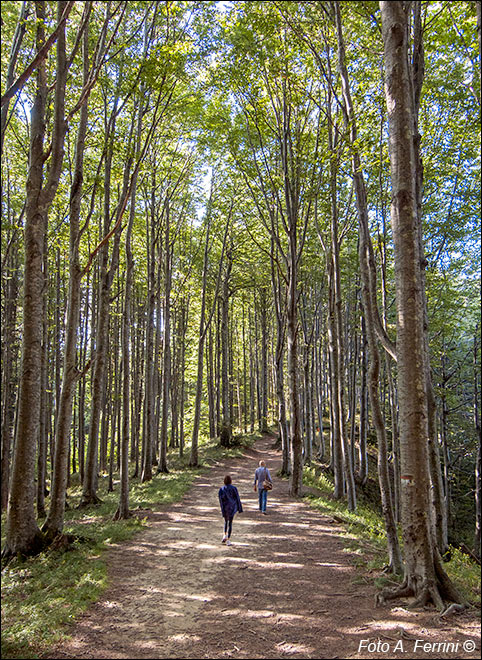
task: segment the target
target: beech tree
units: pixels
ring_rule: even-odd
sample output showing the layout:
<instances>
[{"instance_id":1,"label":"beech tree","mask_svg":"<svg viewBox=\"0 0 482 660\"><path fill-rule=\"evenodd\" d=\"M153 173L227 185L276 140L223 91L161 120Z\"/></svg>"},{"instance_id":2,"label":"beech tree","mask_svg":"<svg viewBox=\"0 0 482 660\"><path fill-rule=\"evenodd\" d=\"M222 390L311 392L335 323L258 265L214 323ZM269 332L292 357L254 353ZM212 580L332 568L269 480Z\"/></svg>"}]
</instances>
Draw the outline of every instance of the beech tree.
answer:
<instances>
[{"instance_id":1,"label":"beech tree","mask_svg":"<svg viewBox=\"0 0 482 660\"><path fill-rule=\"evenodd\" d=\"M480 552L480 239L480 45L480 3L381 3L307 2L102 2L25 3L3 0L2 5L2 238L2 508L8 508L6 557L33 552L63 530L66 503L93 507L106 489L119 497L118 519L128 517L132 480L165 479L172 458L198 466L205 442L233 445L240 433L277 432L292 496L302 495L304 466L310 464L333 480L333 495L354 510L360 495L375 491L385 520L390 568L405 571L403 590L420 602L462 601L447 578L440 559L448 544ZM405 534L402 553L396 542L399 522ZM387 97L383 94L382 67L386 69ZM82 483L81 498L70 487Z\"/></svg>"},{"instance_id":2,"label":"beech tree","mask_svg":"<svg viewBox=\"0 0 482 660\"><path fill-rule=\"evenodd\" d=\"M45 146L47 101L48 93L47 62L41 58L36 70L36 88L31 117L31 132L25 213L25 250L22 359L19 393L17 429L7 516L7 540L2 555L30 554L41 548L43 540L34 515L34 478L35 444L39 431L40 412L43 309L45 235L47 230L49 209L59 184L64 152L64 141L66 129L65 110L65 94L68 65L66 50L65 22L61 19L68 3L60 1L57 5L57 19L59 26L57 39L54 122L50 155L49 171L46 176L46 158ZM36 49L38 55L45 45L46 3L39 1L36 5Z\"/></svg>"},{"instance_id":3,"label":"beech tree","mask_svg":"<svg viewBox=\"0 0 482 660\"><path fill-rule=\"evenodd\" d=\"M404 538L404 554L405 572L403 585L392 593L384 593L381 598L394 597L402 594L415 596L416 603L421 606L431 599L440 610L444 610L444 600L460 603L464 602L444 571L437 546L432 516L427 508L430 496L428 409L425 366L427 358L424 331L423 281L420 266L422 259L419 236L419 216L417 208L417 164L414 149L414 101L408 66L408 36L409 10L403 2L382 2L381 7L385 62L386 95L389 124L389 146L392 186L391 219L395 251L395 277L397 308L397 360L400 421L402 529Z\"/></svg>"},{"instance_id":4,"label":"beech tree","mask_svg":"<svg viewBox=\"0 0 482 660\"><path fill-rule=\"evenodd\" d=\"M397 531L391 497L388 464L388 451L385 426L382 413L379 395L380 359L376 335L378 327L379 333L383 332L379 317L376 289L376 271L373 250L369 228L367 198L361 160L357 145L357 122L352 101L345 56L345 49L339 3L335 3L334 12L338 43L338 55L343 97L345 119L350 131L351 153L353 175L359 224L359 254L363 311L369 356L369 379L368 386L372 416L377 435L378 447L378 471L381 497L388 543L390 565L394 572L401 573L402 563ZM385 342L389 343L389 338L385 336Z\"/></svg>"}]
</instances>

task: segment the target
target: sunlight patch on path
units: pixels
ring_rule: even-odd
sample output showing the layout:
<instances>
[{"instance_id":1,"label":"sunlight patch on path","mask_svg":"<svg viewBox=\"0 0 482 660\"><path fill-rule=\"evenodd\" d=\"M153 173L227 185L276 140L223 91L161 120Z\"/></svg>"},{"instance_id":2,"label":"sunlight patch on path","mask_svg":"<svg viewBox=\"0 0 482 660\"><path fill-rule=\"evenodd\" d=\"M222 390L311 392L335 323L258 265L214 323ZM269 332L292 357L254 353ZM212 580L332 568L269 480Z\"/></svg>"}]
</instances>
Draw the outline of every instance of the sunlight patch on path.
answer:
<instances>
[{"instance_id":1,"label":"sunlight patch on path","mask_svg":"<svg viewBox=\"0 0 482 660\"><path fill-rule=\"evenodd\" d=\"M243 557L228 557L225 556L208 559L207 558L206 563L215 564L222 564L227 561L234 562L241 562L246 564L250 567L262 568L271 570L276 569L282 569L291 568L301 569L306 568L304 564L285 562L271 562L273 561L264 562Z\"/></svg>"}]
</instances>

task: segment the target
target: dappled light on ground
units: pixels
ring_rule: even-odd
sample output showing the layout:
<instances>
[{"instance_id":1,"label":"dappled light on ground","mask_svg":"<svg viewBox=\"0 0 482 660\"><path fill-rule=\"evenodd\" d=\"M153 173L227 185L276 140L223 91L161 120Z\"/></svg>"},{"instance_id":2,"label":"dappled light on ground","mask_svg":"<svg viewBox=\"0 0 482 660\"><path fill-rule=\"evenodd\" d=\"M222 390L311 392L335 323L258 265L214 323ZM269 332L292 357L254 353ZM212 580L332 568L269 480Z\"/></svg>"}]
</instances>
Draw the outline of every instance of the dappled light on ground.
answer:
<instances>
[{"instance_id":1,"label":"dappled light on ground","mask_svg":"<svg viewBox=\"0 0 482 660\"><path fill-rule=\"evenodd\" d=\"M260 458L264 458L274 476L280 462L279 453L271 447L274 439L267 437L242 458L219 464L200 477L182 503L164 507L149 515L150 527L133 540L113 548L109 563L112 585L103 598L74 626L72 641L49 658L344 658L387 657L359 649L361 640L385 639L410 641L405 637L434 640L445 634L448 640L477 639L477 632L468 618L464 635L434 622L435 612L411 612L403 608L374 608L375 589L369 581L361 580L351 561L353 553L346 545L345 532L330 519L301 501L288 498L288 482L276 478L268 499L268 515L264 516L258 511L258 501L252 485L254 471ZM244 510L234 521L231 547L221 544L223 529L217 494L224 475L229 472L239 490ZM449 656L413 653L409 657L477 657L477 652Z\"/></svg>"}]
</instances>

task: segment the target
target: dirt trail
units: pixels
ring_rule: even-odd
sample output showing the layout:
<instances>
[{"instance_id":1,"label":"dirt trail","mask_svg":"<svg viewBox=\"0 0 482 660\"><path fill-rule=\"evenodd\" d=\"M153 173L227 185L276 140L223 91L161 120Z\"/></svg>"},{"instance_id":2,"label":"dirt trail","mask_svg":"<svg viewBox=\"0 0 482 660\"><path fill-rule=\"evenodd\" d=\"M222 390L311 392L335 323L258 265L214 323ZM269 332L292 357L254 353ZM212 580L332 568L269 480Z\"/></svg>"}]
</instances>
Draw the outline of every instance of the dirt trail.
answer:
<instances>
[{"instance_id":1,"label":"dirt trail","mask_svg":"<svg viewBox=\"0 0 482 660\"><path fill-rule=\"evenodd\" d=\"M287 496L288 483L277 478L268 499L268 516L261 515L252 485L254 471L261 457L265 459L273 477L280 465L280 453L273 448L273 438L267 436L241 458L216 465L206 474L198 477L182 503L161 508L150 516L150 526L133 540L111 548L108 561L111 585L100 600L72 625L70 642L56 648L49 658L393 658L479 658L481 629L474 614L468 613L441 623L434 611L408 612L400 601L391 606L374 609L374 588L353 566L340 528L328 517ZM235 516L231 546L221 545L222 525L217 493L228 471L240 493L245 513Z\"/></svg>"}]
</instances>

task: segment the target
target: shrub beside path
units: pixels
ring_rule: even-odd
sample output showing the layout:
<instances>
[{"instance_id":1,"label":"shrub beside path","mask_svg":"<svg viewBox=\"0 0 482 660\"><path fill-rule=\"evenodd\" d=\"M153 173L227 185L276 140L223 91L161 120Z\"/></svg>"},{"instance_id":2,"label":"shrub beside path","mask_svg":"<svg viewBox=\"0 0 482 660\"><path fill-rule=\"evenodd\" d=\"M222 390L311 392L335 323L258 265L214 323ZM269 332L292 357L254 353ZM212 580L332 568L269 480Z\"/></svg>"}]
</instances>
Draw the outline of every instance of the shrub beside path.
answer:
<instances>
[{"instance_id":1,"label":"shrub beside path","mask_svg":"<svg viewBox=\"0 0 482 660\"><path fill-rule=\"evenodd\" d=\"M110 583L102 598L72 624L69 640L56 646L47 658L314 658L475 658L480 656L480 626L474 613L469 612L441 622L435 610L409 612L401 601L375 609L375 587L353 565L340 525L302 501L288 498L288 481L274 478L281 464L280 453L273 447L274 436L265 436L251 449L245 449L242 457L219 463L197 478L182 502L149 513L149 527L131 540L112 547L107 558ZM235 516L231 546L221 545L223 531L217 493L225 474L230 472L242 498L244 513ZM254 470L263 457L275 481L268 498L268 516L261 515L252 485Z\"/></svg>"}]
</instances>

